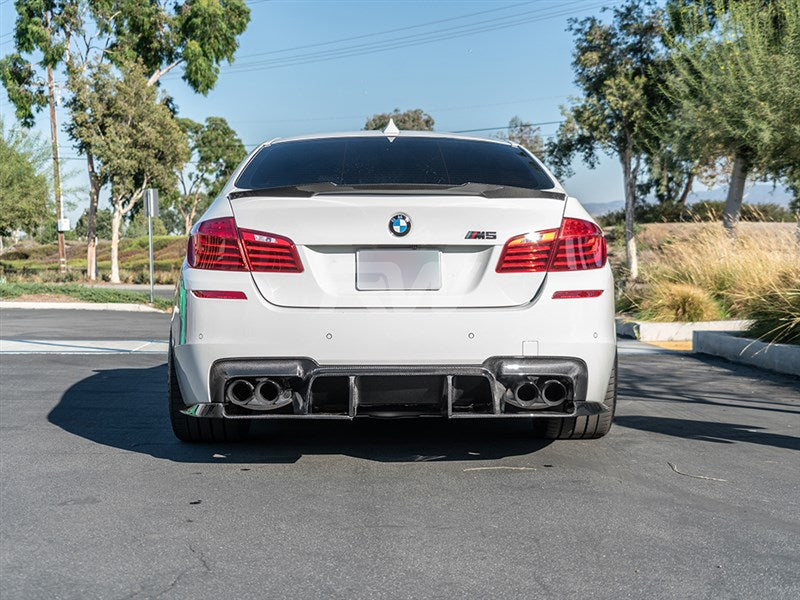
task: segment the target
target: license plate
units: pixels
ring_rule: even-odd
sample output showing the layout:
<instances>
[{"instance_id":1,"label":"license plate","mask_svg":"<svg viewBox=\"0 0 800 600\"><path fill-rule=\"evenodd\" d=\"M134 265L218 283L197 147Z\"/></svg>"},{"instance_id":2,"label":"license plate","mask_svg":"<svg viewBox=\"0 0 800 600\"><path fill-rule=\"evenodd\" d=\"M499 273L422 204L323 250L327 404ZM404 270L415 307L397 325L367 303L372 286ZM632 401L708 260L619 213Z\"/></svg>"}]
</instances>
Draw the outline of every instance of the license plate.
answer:
<instances>
[{"instance_id":1,"label":"license plate","mask_svg":"<svg viewBox=\"0 0 800 600\"><path fill-rule=\"evenodd\" d=\"M356 289L365 291L384 290L439 290L441 286L441 252L437 250L388 249L384 250L359 250L356 254Z\"/></svg>"}]
</instances>

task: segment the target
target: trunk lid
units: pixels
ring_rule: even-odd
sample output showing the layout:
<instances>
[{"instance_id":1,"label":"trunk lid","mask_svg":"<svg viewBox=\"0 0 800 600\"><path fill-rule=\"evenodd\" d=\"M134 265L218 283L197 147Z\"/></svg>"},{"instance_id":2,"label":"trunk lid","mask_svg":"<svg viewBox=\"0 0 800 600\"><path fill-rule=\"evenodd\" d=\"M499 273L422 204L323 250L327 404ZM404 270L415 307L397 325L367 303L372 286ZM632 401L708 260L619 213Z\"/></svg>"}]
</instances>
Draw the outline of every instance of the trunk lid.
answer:
<instances>
[{"instance_id":1,"label":"trunk lid","mask_svg":"<svg viewBox=\"0 0 800 600\"><path fill-rule=\"evenodd\" d=\"M295 244L303 266L303 273L252 272L256 287L266 300L277 306L311 308L361 308L510 307L525 304L535 296L545 278L545 273L496 273L495 268L505 242L512 237L529 232L559 228L566 202L553 198L487 198L479 196L365 194L343 195L323 194L310 197L238 197L230 201L238 227L289 237ZM403 276L389 277L388 289L375 289L374 282L386 279L379 272L368 285L369 270L377 268L373 258L392 261L393 254L373 251L404 250L408 252L396 255L401 263L416 262L411 251L422 250L426 260L438 252L438 274L434 263L427 265L431 273L422 272L417 281L405 286L425 289L395 289ZM400 238L391 232L390 220L397 214L407 215L411 223L409 232ZM394 273L398 267L390 263L385 269Z\"/></svg>"}]
</instances>

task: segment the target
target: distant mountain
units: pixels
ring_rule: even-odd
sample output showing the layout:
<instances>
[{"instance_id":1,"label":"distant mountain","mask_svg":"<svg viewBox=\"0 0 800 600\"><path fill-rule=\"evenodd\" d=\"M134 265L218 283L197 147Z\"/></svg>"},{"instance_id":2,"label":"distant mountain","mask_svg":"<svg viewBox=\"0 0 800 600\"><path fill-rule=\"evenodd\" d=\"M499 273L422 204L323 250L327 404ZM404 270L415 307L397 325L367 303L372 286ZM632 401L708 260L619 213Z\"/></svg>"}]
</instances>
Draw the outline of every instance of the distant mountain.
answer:
<instances>
[{"instance_id":1,"label":"distant mountain","mask_svg":"<svg viewBox=\"0 0 800 600\"><path fill-rule=\"evenodd\" d=\"M770 184L758 183L746 188L744 202L752 204L774 203L782 206L787 207L793 197L791 192L782 186L774 187ZM707 200L725 201L727 194L727 188L719 187L710 190L694 191L690 193L687 201L690 205L700 201ZM618 211L624 209L624 200L618 200L600 203L589 203L583 205L591 215L596 217L604 215L610 212Z\"/></svg>"}]
</instances>

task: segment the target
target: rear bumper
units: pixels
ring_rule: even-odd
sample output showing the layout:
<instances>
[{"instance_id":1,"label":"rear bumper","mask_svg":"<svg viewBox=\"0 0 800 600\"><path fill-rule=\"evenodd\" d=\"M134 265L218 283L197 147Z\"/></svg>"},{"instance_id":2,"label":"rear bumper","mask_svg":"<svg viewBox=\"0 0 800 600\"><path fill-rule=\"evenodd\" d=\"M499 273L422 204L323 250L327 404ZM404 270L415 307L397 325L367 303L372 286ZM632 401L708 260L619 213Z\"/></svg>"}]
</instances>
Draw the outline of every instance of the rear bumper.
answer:
<instances>
[{"instance_id":1,"label":"rear bumper","mask_svg":"<svg viewBox=\"0 0 800 600\"><path fill-rule=\"evenodd\" d=\"M519 307L473 309L465 308L301 309L272 306L256 291L249 273L183 270L186 290L217 289L245 291L247 300L197 299L187 292L185 306L173 313L172 334L177 377L187 406L214 402L213 371L221 362L299 360L309 356L315 369L350 368L349 376L362 376L361 366L401 369L418 367L430 370L457 368L481 369L494 357L517 357L527 360L543 361L562 356L586 365L586 393L579 401L602 403L616 353L613 284L609 267L581 273L578 285L573 273L550 273L538 295L528 304ZM577 288L604 289L601 297L570 300L551 300L554 291Z\"/></svg>"},{"instance_id":2,"label":"rear bumper","mask_svg":"<svg viewBox=\"0 0 800 600\"><path fill-rule=\"evenodd\" d=\"M478 365L384 365L374 366L352 365L321 366L311 359L238 359L217 361L212 367L210 380L211 402L194 404L183 410L186 415L202 418L254 419L320 418L325 419L351 419L361 416L438 416L450 418L475 418L494 417L517 418L586 416L606 411L605 405L586 401L588 374L586 364L579 359L552 357L493 357ZM268 381L282 388L281 401L270 404L259 404L258 395L249 403L231 402L231 384L245 380L257 390L260 382ZM544 392L522 402L518 391L524 386L537 393L550 385L564 394L545 399Z\"/></svg>"}]
</instances>

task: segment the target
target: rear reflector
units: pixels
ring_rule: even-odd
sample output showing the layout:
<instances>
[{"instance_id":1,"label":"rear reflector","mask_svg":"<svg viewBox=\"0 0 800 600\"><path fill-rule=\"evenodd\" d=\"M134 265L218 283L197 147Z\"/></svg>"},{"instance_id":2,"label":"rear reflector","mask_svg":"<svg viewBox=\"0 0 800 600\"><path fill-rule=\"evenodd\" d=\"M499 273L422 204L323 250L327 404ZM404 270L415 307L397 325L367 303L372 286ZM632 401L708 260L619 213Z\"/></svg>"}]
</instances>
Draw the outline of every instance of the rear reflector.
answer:
<instances>
[{"instance_id":1,"label":"rear reflector","mask_svg":"<svg viewBox=\"0 0 800 600\"><path fill-rule=\"evenodd\" d=\"M587 298L593 298L598 297L602 294L603 290L567 290L563 291L555 291L552 297L554 299L564 299Z\"/></svg>"},{"instance_id":2,"label":"rear reflector","mask_svg":"<svg viewBox=\"0 0 800 600\"><path fill-rule=\"evenodd\" d=\"M509 273L569 271L602 268L606 262L606 244L602 232L598 226L588 221L570 218L563 218L560 229L552 229L516 236L508 240L503 249L496 268L497 273Z\"/></svg>"},{"instance_id":3,"label":"rear reflector","mask_svg":"<svg viewBox=\"0 0 800 600\"><path fill-rule=\"evenodd\" d=\"M226 217L201 222L193 229L189 239L187 251L187 261L190 267L199 269L240 271L301 273L303 269L295 245L290 239L275 234L237 228L234 217Z\"/></svg>"},{"instance_id":4,"label":"rear reflector","mask_svg":"<svg viewBox=\"0 0 800 600\"><path fill-rule=\"evenodd\" d=\"M210 290L192 290L193 295L198 298L219 299L240 299L244 300L248 298L245 293L240 291Z\"/></svg>"}]
</instances>

